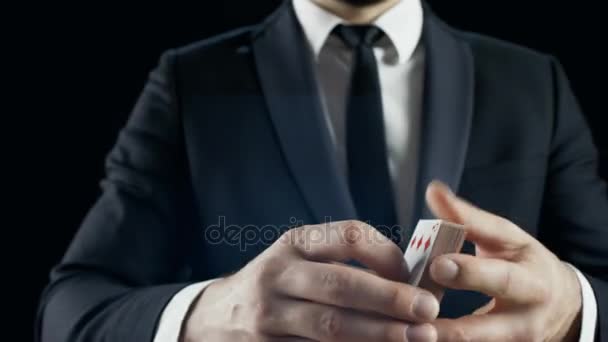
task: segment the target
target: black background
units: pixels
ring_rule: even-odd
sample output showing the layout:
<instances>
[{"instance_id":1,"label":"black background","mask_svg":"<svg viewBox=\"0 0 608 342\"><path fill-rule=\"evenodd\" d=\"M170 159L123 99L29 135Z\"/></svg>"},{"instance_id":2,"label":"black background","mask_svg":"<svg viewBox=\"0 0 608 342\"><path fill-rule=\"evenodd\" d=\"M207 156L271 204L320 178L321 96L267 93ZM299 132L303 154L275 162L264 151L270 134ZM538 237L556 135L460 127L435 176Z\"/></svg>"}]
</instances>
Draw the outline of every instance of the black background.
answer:
<instances>
[{"instance_id":1,"label":"black background","mask_svg":"<svg viewBox=\"0 0 608 342\"><path fill-rule=\"evenodd\" d=\"M19 323L16 340L29 340L31 334L37 302L51 267L58 262L86 212L99 194L98 184L103 174L104 158L129 114L151 68L155 66L162 51L240 26L258 22L274 9L280 1L219 1L214 2L142 4L89 3L77 5L37 4L24 20L18 20L8 32L16 47L7 52L18 61L4 64L4 73L16 76L9 84L15 92L16 109L4 114L3 138L8 138L4 145L11 160L5 165L7 188L15 194L2 196L10 200L8 217L15 215L14 219L6 218L4 252L12 250L5 259L3 272L20 295L9 299L19 299L10 320ZM604 101L606 87L600 81L607 79L605 43L606 39L601 2L588 0L573 2L519 0L503 2L481 0L469 1L435 0L429 1L439 15L453 26L488 34L556 55L563 64L592 127L606 166L608 155L608 140L602 132L607 128ZM17 244L11 235L16 232L19 236Z\"/></svg>"}]
</instances>

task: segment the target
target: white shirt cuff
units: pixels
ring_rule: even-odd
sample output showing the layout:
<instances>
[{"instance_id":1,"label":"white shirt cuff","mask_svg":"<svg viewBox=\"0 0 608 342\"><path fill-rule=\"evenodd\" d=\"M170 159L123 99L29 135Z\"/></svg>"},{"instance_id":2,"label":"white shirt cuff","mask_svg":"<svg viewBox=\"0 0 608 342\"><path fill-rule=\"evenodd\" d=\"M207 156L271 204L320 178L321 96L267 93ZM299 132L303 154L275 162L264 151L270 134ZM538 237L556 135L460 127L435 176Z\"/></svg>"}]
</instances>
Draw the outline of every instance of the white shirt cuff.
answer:
<instances>
[{"instance_id":1,"label":"white shirt cuff","mask_svg":"<svg viewBox=\"0 0 608 342\"><path fill-rule=\"evenodd\" d=\"M581 328L579 342L593 342L595 338L595 334L597 321L597 313L598 315L597 302L593 290L589 282L586 278L577 268L570 264L566 263L574 270L578 278L581 287L582 305Z\"/></svg>"},{"instance_id":2,"label":"white shirt cuff","mask_svg":"<svg viewBox=\"0 0 608 342\"><path fill-rule=\"evenodd\" d=\"M179 342L179 339L183 322L192 304L201 292L209 285L217 279L214 279L193 284L186 287L174 295L163 311L158 326L153 342Z\"/></svg>"}]
</instances>

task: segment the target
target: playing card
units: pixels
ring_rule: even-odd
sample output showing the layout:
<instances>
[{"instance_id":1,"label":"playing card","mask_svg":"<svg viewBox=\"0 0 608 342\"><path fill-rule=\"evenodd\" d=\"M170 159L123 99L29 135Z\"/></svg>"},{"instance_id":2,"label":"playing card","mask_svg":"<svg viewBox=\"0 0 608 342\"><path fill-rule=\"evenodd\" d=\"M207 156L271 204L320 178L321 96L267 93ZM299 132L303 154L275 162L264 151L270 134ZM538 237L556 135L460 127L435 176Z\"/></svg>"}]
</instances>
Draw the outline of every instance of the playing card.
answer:
<instances>
[{"instance_id":1,"label":"playing card","mask_svg":"<svg viewBox=\"0 0 608 342\"><path fill-rule=\"evenodd\" d=\"M430 291L441 301L444 289L433 281L429 274L429 269L431 262L436 256L449 253L456 253L460 251L464 242L464 231L462 226L452 223L440 220L420 220L417 225L411 238L404 256L408 271L410 276L407 282L411 285L420 287Z\"/></svg>"},{"instance_id":2,"label":"playing card","mask_svg":"<svg viewBox=\"0 0 608 342\"><path fill-rule=\"evenodd\" d=\"M413 285L418 285L424 271L424 267L427 262L438 232L440 224L440 221L434 220L420 220L408 245L408 247L404 255L410 276L407 282Z\"/></svg>"}]
</instances>

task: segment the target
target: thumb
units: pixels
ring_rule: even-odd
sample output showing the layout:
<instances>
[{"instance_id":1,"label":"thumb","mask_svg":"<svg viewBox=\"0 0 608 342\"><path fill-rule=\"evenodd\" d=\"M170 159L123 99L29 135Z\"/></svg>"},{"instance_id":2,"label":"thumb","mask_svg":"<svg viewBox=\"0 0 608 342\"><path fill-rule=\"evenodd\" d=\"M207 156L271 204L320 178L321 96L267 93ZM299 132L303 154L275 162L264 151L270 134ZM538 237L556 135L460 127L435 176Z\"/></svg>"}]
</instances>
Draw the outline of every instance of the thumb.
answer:
<instances>
[{"instance_id":1,"label":"thumb","mask_svg":"<svg viewBox=\"0 0 608 342\"><path fill-rule=\"evenodd\" d=\"M471 241L484 247L493 248L518 248L530 243L532 238L524 231L511 222L503 218L480 209L453 194L451 190L444 184L438 181L434 181L429 184L426 193L426 200L429 207L435 216L440 219L464 225L467 240Z\"/></svg>"},{"instance_id":2,"label":"thumb","mask_svg":"<svg viewBox=\"0 0 608 342\"><path fill-rule=\"evenodd\" d=\"M455 196L448 186L439 181L433 181L427 186L426 196L426 200L429 207L432 212L437 218L459 224L464 224L464 217L462 217L463 212L455 203Z\"/></svg>"}]
</instances>

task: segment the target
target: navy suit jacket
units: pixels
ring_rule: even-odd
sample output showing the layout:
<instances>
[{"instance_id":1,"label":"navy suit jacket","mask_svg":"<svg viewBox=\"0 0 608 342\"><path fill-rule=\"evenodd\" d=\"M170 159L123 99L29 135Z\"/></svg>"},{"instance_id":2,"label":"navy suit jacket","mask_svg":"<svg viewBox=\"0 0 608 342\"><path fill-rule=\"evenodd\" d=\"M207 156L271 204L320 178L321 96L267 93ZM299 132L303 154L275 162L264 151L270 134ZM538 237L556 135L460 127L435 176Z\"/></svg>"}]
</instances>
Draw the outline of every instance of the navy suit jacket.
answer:
<instances>
[{"instance_id":1,"label":"navy suit jacket","mask_svg":"<svg viewBox=\"0 0 608 342\"><path fill-rule=\"evenodd\" d=\"M109 341L151 341L162 310L173 295L189 284L235 272L270 245L277 236L277 229L332 220L357 218L344 176L338 171L316 89L310 54L289 1L263 23L163 53L107 160L107 174L102 183L103 192L86 217L62 261L54 268L40 304L36 336L44 342ZM431 179L442 180L463 197L486 210L499 214L518 224L563 259L583 271L592 284L599 305L598 340L608 341L608 189L598 174L598 157L588 128L563 71L555 58L498 40L453 29L442 22L426 6L423 39L427 52L420 161L414 205L416 215L402 232L406 242L417 219L432 217L424 202L424 189ZM474 292L449 291L442 303L442 316L454 317L469 313L489 299ZM464 252L473 253L473 245L467 244Z\"/></svg>"}]
</instances>

